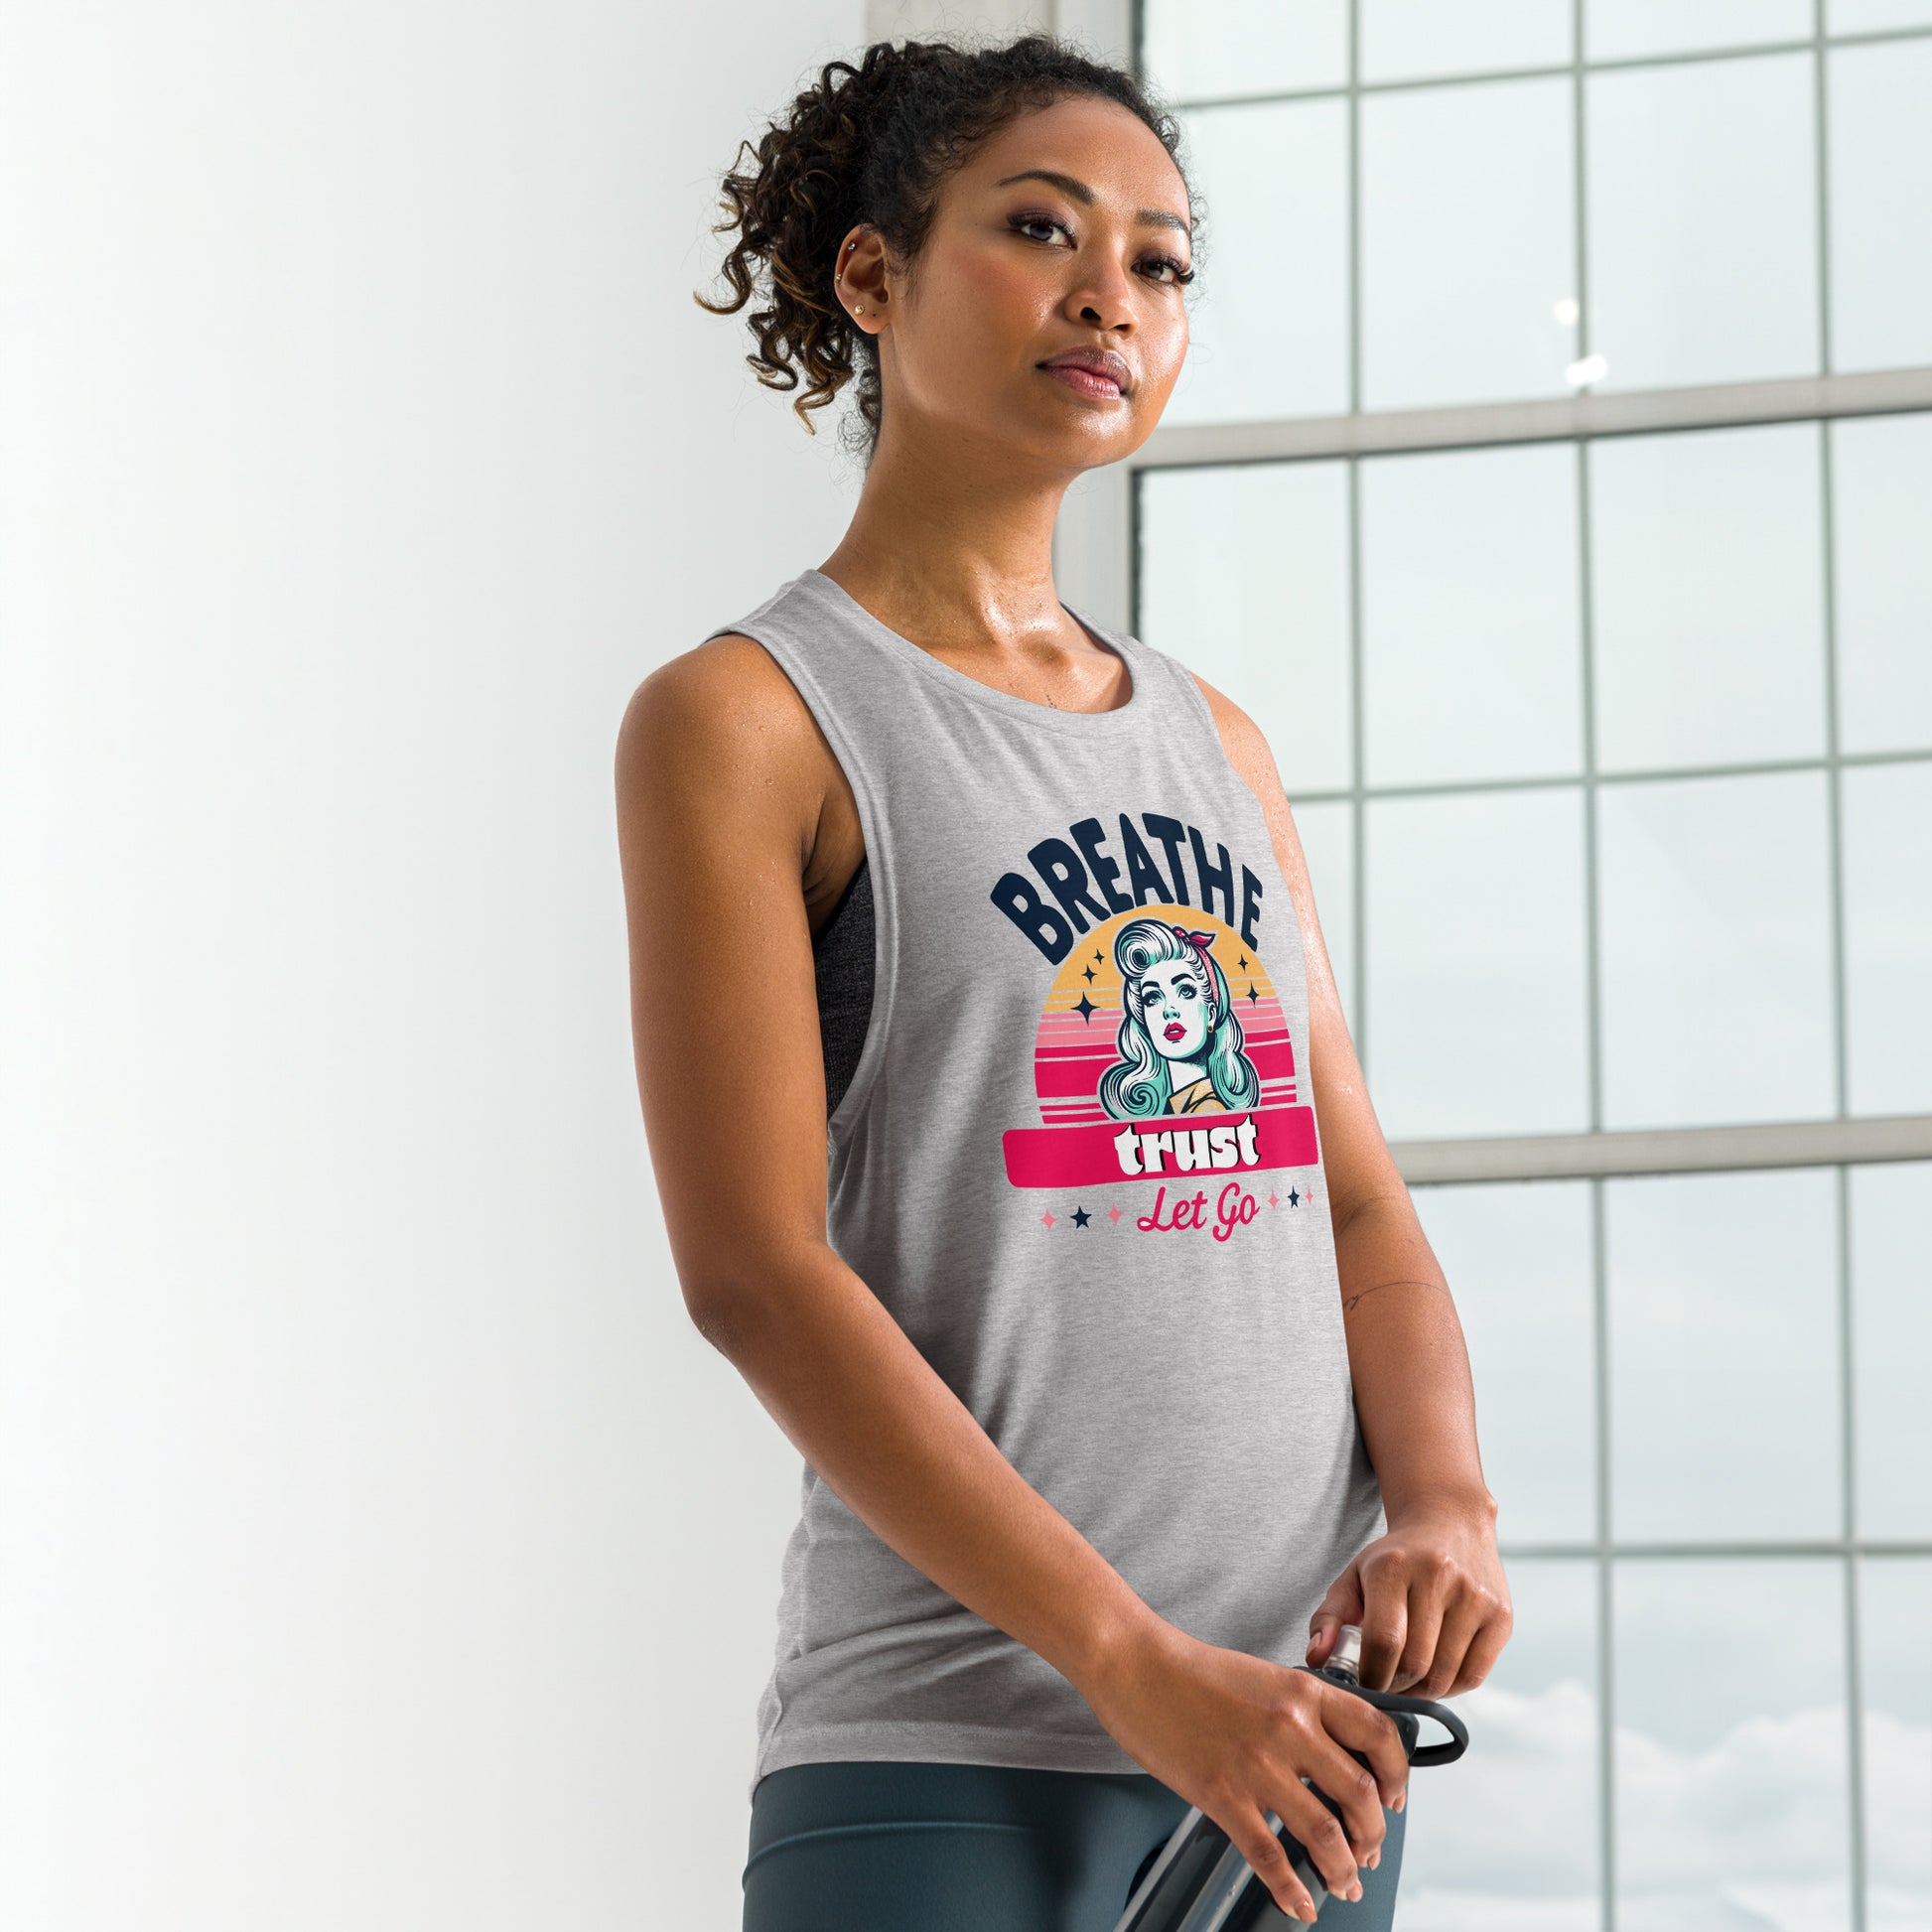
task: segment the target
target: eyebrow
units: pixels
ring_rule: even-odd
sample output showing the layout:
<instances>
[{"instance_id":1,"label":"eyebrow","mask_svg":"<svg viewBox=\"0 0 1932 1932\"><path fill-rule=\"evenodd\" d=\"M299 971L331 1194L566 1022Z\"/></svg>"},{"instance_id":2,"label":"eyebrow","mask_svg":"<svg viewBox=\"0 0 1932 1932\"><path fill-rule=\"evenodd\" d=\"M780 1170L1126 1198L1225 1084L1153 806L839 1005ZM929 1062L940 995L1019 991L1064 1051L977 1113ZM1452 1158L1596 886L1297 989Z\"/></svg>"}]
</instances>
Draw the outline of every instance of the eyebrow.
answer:
<instances>
[{"instance_id":1,"label":"eyebrow","mask_svg":"<svg viewBox=\"0 0 1932 1932\"><path fill-rule=\"evenodd\" d=\"M1035 168L1022 171L1001 179L994 185L1001 186L1028 179L1039 179L1057 187L1084 206L1092 207L1098 198L1091 187L1064 173L1052 170ZM1136 211L1137 219L1145 224L1172 227L1191 237L1190 225L1170 211L1163 209L1143 208Z\"/></svg>"}]
</instances>

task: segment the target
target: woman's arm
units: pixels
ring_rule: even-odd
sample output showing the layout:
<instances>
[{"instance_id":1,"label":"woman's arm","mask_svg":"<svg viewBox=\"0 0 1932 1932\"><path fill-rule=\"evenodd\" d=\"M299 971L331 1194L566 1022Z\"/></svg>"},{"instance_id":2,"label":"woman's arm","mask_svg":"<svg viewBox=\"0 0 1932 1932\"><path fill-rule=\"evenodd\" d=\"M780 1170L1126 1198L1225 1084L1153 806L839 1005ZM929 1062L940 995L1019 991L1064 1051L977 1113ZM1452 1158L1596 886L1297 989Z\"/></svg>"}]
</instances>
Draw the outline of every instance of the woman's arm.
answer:
<instances>
[{"instance_id":1,"label":"woman's arm","mask_svg":"<svg viewBox=\"0 0 1932 1932\"><path fill-rule=\"evenodd\" d=\"M1320 1130L1357 1420L1383 1495L1389 1531L1361 1551L1334 1582L1311 1621L1309 1662L1318 1665L1341 1622L1356 1622L1362 1629L1362 1682L1439 1700L1481 1684L1514 1627L1507 1582L1495 1545L1496 1501L1481 1476L1468 1356L1453 1302L1374 1113L1344 1021L1293 817L1265 738L1243 712L1202 681L1230 760L1259 799L1300 922L1308 966L1311 1079Z\"/></svg>"},{"instance_id":2,"label":"woman's arm","mask_svg":"<svg viewBox=\"0 0 1932 1932\"><path fill-rule=\"evenodd\" d=\"M621 856L627 912L635 1065L649 1149L685 1305L701 1333L733 1363L810 1465L887 1544L968 1608L1039 1654L1086 1695L1109 1659L1160 1621L1105 1559L1014 1467L863 1281L828 1244L826 1229L826 1097L809 924L801 883L831 788L844 782L814 718L761 645L730 635L709 642L654 671L636 690L621 726L616 766Z\"/></svg>"}]
</instances>

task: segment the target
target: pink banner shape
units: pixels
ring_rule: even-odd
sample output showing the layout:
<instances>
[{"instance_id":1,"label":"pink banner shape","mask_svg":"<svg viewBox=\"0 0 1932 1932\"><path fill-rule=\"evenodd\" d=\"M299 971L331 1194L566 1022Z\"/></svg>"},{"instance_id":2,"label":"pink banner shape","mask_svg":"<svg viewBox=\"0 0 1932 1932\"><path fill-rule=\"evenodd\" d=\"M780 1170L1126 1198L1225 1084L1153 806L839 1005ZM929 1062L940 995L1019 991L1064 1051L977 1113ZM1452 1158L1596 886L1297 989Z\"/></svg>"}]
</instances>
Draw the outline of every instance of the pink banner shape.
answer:
<instances>
[{"instance_id":1,"label":"pink banner shape","mask_svg":"<svg viewBox=\"0 0 1932 1932\"><path fill-rule=\"evenodd\" d=\"M1008 1180L1020 1187L1066 1187L1140 1180L1173 1182L1192 1175L1203 1179L1267 1169L1311 1167L1319 1159L1312 1107L1304 1105L1229 1113L1181 1115L1069 1126L1011 1129L1002 1135Z\"/></svg>"}]
</instances>

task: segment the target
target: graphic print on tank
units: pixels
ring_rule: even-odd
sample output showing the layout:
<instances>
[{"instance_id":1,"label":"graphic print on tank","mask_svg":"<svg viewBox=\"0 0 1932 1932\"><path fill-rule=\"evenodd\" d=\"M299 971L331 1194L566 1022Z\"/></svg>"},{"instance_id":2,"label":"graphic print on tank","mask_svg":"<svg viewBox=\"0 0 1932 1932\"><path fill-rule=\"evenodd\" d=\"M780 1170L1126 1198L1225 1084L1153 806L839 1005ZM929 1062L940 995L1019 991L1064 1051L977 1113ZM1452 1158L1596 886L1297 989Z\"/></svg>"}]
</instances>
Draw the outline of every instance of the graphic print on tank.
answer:
<instances>
[{"instance_id":1,"label":"graphic print on tank","mask_svg":"<svg viewBox=\"0 0 1932 1932\"><path fill-rule=\"evenodd\" d=\"M1062 1217L1086 1227L1096 1213L1143 1232L1206 1232L1223 1242L1262 1213L1298 1210L1308 1202L1318 1154L1313 1108L1298 1099L1296 1054L1288 1020L1257 942L1264 911L1262 880L1196 827L1160 813L1118 814L1114 832L1092 817L1033 846L1026 870L1003 874L990 900L1056 971L1045 993L1033 1050L1041 1125L1008 1129L1003 1137L1006 1177L1015 1187L1055 1190L1067 1196L1062 1214L1041 1213L1049 1230ZM1083 1193L1107 1204L1090 1210L1077 1198Z\"/></svg>"}]
</instances>

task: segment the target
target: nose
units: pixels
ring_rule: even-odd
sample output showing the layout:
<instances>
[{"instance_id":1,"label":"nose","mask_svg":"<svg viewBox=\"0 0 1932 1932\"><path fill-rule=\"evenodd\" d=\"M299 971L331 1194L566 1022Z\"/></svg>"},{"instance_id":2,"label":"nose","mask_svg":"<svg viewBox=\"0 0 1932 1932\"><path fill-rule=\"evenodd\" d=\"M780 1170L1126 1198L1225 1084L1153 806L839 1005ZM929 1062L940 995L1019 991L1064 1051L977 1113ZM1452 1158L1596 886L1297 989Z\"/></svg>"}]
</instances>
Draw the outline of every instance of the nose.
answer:
<instances>
[{"instance_id":1,"label":"nose","mask_svg":"<svg viewBox=\"0 0 1932 1932\"><path fill-rule=\"evenodd\" d=\"M1067 314L1083 326L1114 331L1131 330L1133 315L1132 289L1126 270L1110 254L1083 264L1085 271L1068 292L1065 307Z\"/></svg>"}]
</instances>

